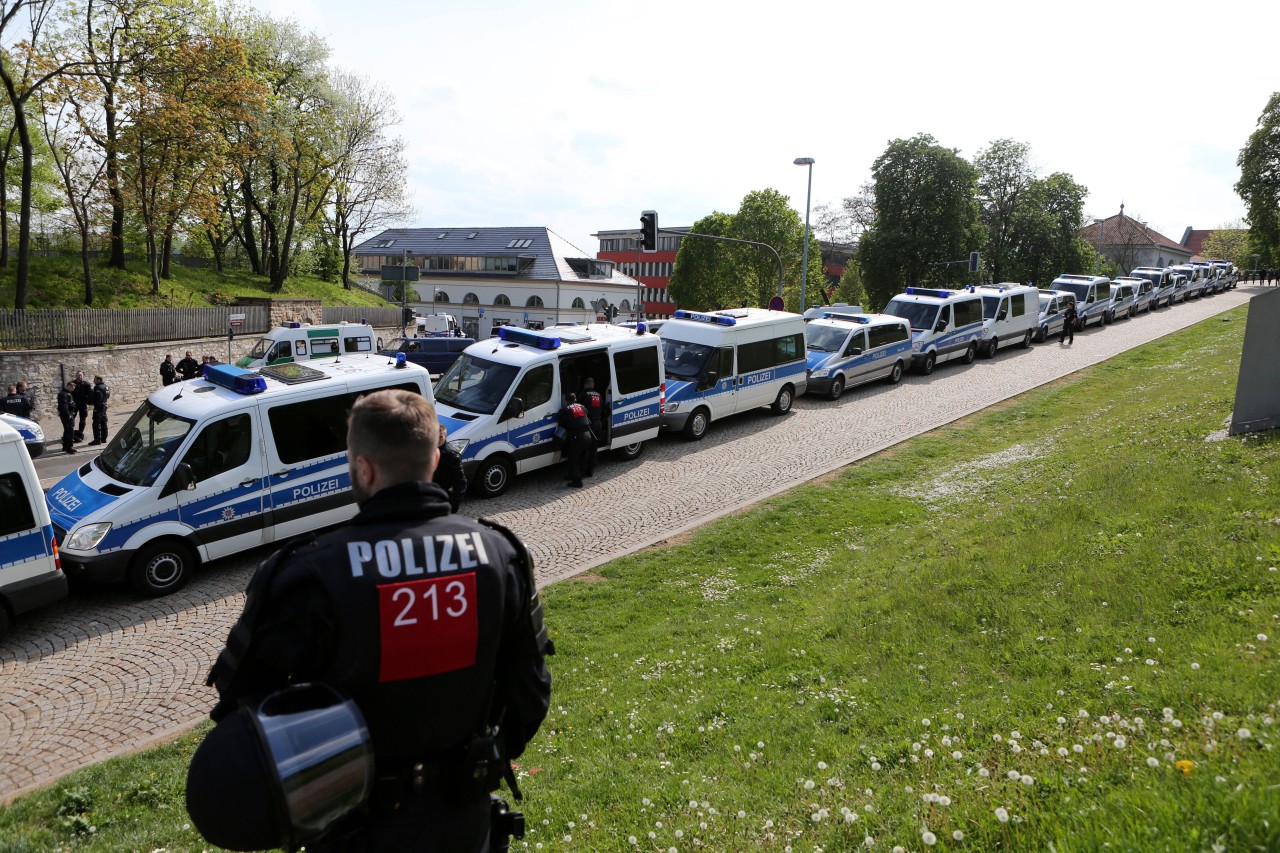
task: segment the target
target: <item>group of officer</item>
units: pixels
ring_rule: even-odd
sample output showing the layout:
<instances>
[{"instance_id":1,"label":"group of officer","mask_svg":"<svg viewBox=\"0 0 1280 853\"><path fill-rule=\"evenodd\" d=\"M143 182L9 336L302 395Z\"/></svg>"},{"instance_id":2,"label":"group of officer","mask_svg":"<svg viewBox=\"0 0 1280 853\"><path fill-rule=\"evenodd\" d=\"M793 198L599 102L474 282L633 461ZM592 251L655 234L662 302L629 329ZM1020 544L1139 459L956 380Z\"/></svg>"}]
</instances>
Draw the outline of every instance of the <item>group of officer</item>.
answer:
<instances>
[{"instance_id":1,"label":"group of officer","mask_svg":"<svg viewBox=\"0 0 1280 853\"><path fill-rule=\"evenodd\" d=\"M351 486L359 511L341 528L285 546L258 569L248 587L244 609L208 677L220 696L210 715L217 723L193 757L188 773L187 804L194 823L210 842L238 851L305 844L309 850L485 851L507 849L507 835L522 835L521 818L493 793L504 779L520 799L511 765L537 731L550 705L550 677L544 658L551 653L529 552L516 535L495 522L454 515L447 491L434 481L443 437L432 402L408 390L384 390L365 395L351 408L347 440ZM273 716L279 707L298 704L300 685L323 685L346 703L296 714L307 721L286 738L272 736L289 716ZM332 797L353 792L359 804L320 826L301 820L295 805L316 806L315 790ZM337 727L325 744L307 748L306 737ZM371 764L352 759L351 743L366 744ZM328 757L314 768L298 769L314 754ZM282 743L296 748L287 762L279 760Z\"/></svg>"},{"instance_id":2,"label":"group of officer","mask_svg":"<svg viewBox=\"0 0 1280 853\"><path fill-rule=\"evenodd\" d=\"M604 403L603 396L595 390L593 377L586 377L583 381L582 401L572 392L566 395L565 404L558 414L558 425L564 432L563 457L566 469L567 485L572 488L583 488L582 478L593 476L597 460L597 446L605 437L603 433L603 419Z\"/></svg>"},{"instance_id":3,"label":"group of officer","mask_svg":"<svg viewBox=\"0 0 1280 853\"><path fill-rule=\"evenodd\" d=\"M89 446L106 444L108 431L107 406L110 396L110 390L102 376L94 376L92 385L85 378L84 371L78 371L74 379L67 382L56 398L56 409L63 428L61 444L64 453L72 454L76 452L74 444L85 440L84 429L89 416L89 409L92 408L92 440Z\"/></svg>"},{"instance_id":4,"label":"group of officer","mask_svg":"<svg viewBox=\"0 0 1280 853\"><path fill-rule=\"evenodd\" d=\"M0 402L0 411L9 414L28 419L32 419L35 403L33 395L25 381L20 381L7 387L7 395Z\"/></svg>"}]
</instances>

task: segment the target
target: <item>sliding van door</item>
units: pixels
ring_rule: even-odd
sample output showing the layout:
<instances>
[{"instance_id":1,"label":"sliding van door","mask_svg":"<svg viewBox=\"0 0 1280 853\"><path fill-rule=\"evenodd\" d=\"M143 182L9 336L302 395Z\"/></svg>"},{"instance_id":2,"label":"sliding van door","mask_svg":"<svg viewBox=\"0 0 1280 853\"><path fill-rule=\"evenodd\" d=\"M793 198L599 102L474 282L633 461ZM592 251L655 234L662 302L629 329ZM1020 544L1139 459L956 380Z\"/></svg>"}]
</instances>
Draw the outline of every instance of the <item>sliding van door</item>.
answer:
<instances>
[{"instance_id":1,"label":"sliding van door","mask_svg":"<svg viewBox=\"0 0 1280 853\"><path fill-rule=\"evenodd\" d=\"M176 495L180 519L194 531L195 538L206 550L209 559L215 559L271 541L270 526L264 518L264 460L258 451L259 415L257 409L249 409L206 424L200 429L180 461L190 466L194 481L193 488L178 491Z\"/></svg>"}]
</instances>

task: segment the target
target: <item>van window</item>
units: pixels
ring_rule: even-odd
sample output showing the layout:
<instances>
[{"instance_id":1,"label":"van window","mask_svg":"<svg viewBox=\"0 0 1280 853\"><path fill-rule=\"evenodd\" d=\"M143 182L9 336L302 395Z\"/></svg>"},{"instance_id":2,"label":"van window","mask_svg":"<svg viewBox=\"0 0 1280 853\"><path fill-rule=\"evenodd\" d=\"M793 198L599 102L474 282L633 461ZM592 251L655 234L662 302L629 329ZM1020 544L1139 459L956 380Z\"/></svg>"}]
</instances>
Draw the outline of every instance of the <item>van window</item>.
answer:
<instances>
[{"instance_id":1,"label":"van window","mask_svg":"<svg viewBox=\"0 0 1280 853\"><path fill-rule=\"evenodd\" d=\"M874 326L868 330L869 348L873 349L883 346L907 340L907 333L902 326L895 324Z\"/></svg>"},{"instance_id":2,"label":"van window","mask_svg":"<svg viewBox=\"0 0 1280 853\"><path fill-rule=\"evenodd\" d=\"M293 354L290 341L284 340L278 342L274 350L268 357L271 361L282 358L290 358ZM300 343L300 354L305 354L305 345Z\"/></svg>"},{"instance_id":3,"label":"van window","mask_svg":"<svg viewBox=\"0 0 1280 853\"><path fill-rule=\"evenodd\" d=\"M366 336L344 338L343 343L344 352L370 352L372 349L372 342L370 337Z\"/></svg>"},{"instance_id":4,"label":"van window","mask_svg":"<svg viewBox=\"0 0 1280 853\"><path fill-rule=\"evenodd\" d=\"M774 341L768 340L738 345L738 357L739 371L744 374L750 372L769 368L774 366Z\"/></svg>"},{"instance_id":5,"label":"van window","mask_svg":"<svg viewBox=\"0 0 1280 853\"><path fill-rule=\"evenodd\" d=\"M33 529L36 525L30 499L23 481L18 473L12 472L0 475L0 536Z\"/></svg>"},{"instance_id":6,"label":"van window","mask_svg":"<svg viewBox=\"0 0 1280 853\"><path fill-rule=\"evenodd\" d=\"M299 356L303 356L307 354L307 345L305 341L298 341L296 347L296 354ZM288 342L285 342L286 351L288 346Z\"/></svg>"},{"instance_id":7,"label":"van window","mask_svg":"<svg viewBox=\"0 0 1280 853\"><path fill-rule=\"evenodd\" d=\"M638 348L618 351L613 354L614 368L617 379L617 393L624 395L658 387L660 380L658 365L657 348L652 345Z\"/></svg>"},{"instance_id":8,"label":"van window","mask_svg":"<svg viewBox=\"0 0 1280 853\"><path fill-rule=\"evenodd\" d=\"M863 330L855 330L849 337L842 355L852 355L855 348L865 351L868 347L865 338L865 334Z\"/></svg>"},{"instance_id":9,"label":"van window","mask_svg":"<svg viewBox=\"0 0 1280 853\"><path fill-rule=\"evenodd\" d=\"M271 407L268 412L276 453L281 461L288 464L297 463L346 451L347 420L351 407L359 397L376 389L356 393L347 393ZM406 390L421 394L421 388L415 383L410 382L386 387Z\"/></svg>"},{"instance_id":10,"label":"van window","mask_svg":"<svg viewBox=\"0 0 1280 853\"><path fill-rule=\"evenodd\" d=\"M954 303L955 329L983 320L981 299L971 299Z\"/></svg>"},{"instance_id":11,"label":"van window","mask_svg":"<svg viewBox=\"0 0 1280 853\"><path fill-rule=\"evenodd\" d=\"M513 396L522 399L527 410L544 404L551 399L554 377L554 366L550 364L545 364L532 367L522 378Z\"/></svg>"},{"instance_id":12,"label":"van window","mask_svg":"<svg viewBox=\"0 0 1280 853\"><path fill-rule=\"evenodd\" d=\"M338 339L336 338L320 338L312 341L312 357L321 357L331 355L339 355L339 350Z\"/></svg>"},{"instance_id":13,"label":"van window","mask_svg":"<svg viewBox=\"0 0 1280 853\"><path fill-rule=\"evenodd\" d=\"M1011 297L1011 305L1010 316L1014 317L1023 316L1026 312L1026 294L1016 294Z\"/></svg>"},{"instance_id":14,"label":"van window","mask_svg":"<svg viewBox=\"0 0 1280 853\"><path fill-rule=\"evenodd\" d=\"M775 339L775 358L774 363L780 365L796 361L805 357L805 350L803 333L801 332Z\"/></svg>"},{"instance_id":15,"label":"van window","mask_svg":"<svg viewBox=\"0 0 1280 853\"><path fill-rule=\"evenodd\" d=\"M718 377L723 378L731 377L735 375L734 364L734 347L720 347L718 353Z\"/></svg>"},{"instance_id":16,"label":"van window","mask_svg":"<svg viewBox=\"0 0 1280 853\"><path fill-rule=\"evenodd\" d=\"M190 466L197 482L202 482L219 474L235 469L248 461L253 436L249 413L241 413L207 425L198 435L182 460Z\"/></svg>"}]
</instances>

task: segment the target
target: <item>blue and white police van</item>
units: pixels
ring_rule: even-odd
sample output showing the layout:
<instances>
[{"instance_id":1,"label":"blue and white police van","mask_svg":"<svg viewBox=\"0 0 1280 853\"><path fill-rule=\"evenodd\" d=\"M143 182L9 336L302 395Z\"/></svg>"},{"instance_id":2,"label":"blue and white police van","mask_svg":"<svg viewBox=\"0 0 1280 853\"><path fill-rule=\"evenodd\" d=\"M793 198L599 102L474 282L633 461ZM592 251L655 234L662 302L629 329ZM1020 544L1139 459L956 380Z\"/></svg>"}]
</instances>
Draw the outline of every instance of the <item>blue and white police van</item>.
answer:
<instances>
[{"instance_id":1,"label":"blue and white police van","mask_svg":"<svg viewBox=\"0 0 1280 853\"><path fill-rule=\"evenodd\" d=\"M993 358L1001 344L1019 344L1024 349L1030 347L1039 319L1039 291L1036 287L1015 283L1003 283L990 285L979 285L973 290L982 296L984 328L978 351L986 358Z\"/></svg>"},{"instance_id":2,"label":"blue and white police van","mask_svg":"<svg viewBox=\"0 0 1280 853\"><path fill-rule=\"evenodd\" d=\"M50 488L45 498L61 550L64 570L70 575L105 581L128 580L139 593L155 597L181 589L196 565L347 520L357 512L350 486L346 446L347 416L358 396L380 389L403 388L433 399L429 375L422 367L361 354L305 364L290 363L264 367L257 374L231 365L207 365L202 377L168 386L153 392L99 454Z\"/></svg>"},{"instance_id":3,"label":"blue and white police van","mask_svg":"<svg viewBox=\"0 0 1280 853\"><path fill-rule=\"evenodd\" d=\"M7 413L0 413L0 423L4 423L18 432L28 452L32 459L39 457L44 452L46 445L46 439L42 428L36 421Z\"/></svg>"},{"instance_id":4,"label":"blue and white police van","mask_svg":"<svg viewBox=\"0 0 1280 853\"><path fill-rule=\"evenodd\" d=\"M1089 323L1095 321L1100 325L1107 325L1113 318L1111 314L1111 283L1108 277L1077 274L1062 274L1051 285L1052 289L1068 291L1075 296L1077 312L1077 330L1084 330Z\"/></svg>"},{"instance_id":5,"label":"blue and white police van","mask_svg":"<svg viewBox=\"0 0 1280 853\"><path fill-rule=\"evenodd\" d=\"M558 415L569 392L583 400L584 380L590 377L605 402L599 448L615 450L622 458L633 459L641 454L644 441L657 437L662 403L662 345L658 336L605 323L537 330L501 326L495 337L470 345L435 384L436 412L448 431L448 440L459 452L473 492L482 497L495 497L506 491L515 475L556 464L562 457L562 443L556 436Z\"/></svg>"},{"instance_id":6,"label":"blue and white police van","mask_svg":"<svg viewBox=\"0 0 1280 853\"><path fill-rule=\"evenodd\" d=\"M1075 296L1069 292L1052 290L1040 290L1038 295L1039 303L1038 325L1035 335L1036 342L1044 342L1050 337L1061 333L1067 307L1075 302Z\"/></svg>"},{"instance_id":7,"label":"blue and white police van","mask_svg":"<svg viewBox=\"0 0 1280 853\"><path fill-rule=\"evenodd\" d=\"M1175 265L1168 268L1170 272L1183 276L1187 279L1183 299L1185 301L1193 297L1202 297L1208 290L1207 268L1188 263Z\"/></svg>"},{"instance_id":8,"label":"blue and white police van","mask_svg":"<svg viewBox=\"0 0 1280 853\"><path fill-rule=\"evenodd\" d=\"M661 428L681 432L688 440L701 440L713 420L768 405L778 416L789 412L796 396L807 391L807 371L804 318L800 314L747 307L705 312L678 310L660 329L666 375L666 395Z\"/></svg>"},{"instance_id":9,"label":"blue and white police van","mask_svg":"<svg viewBox=\"0 0 1280 853\"><path fill-rule=\"evenodd\" d=\"M1152 310L1159 308L1161 304L1172 306L1174 302L1174 288L1173 275L1162 267L1136 267L1130 272L1129 279L1138 278L1145 279L1151 286L1151 306Z\"/></svg>"},{"instance_id":10,"label":"blue and white police van","mask_svg":"<svg viewBox=\"0 0 1280 853\"><path fill-rule=\"evenodd\" d=\"M32 460L19 435L12 427L0 421L0 636L4 635L14 617L64 597L67 593L67 580L61 568L55 534Z\"/></svg>"},{"instance_id":11,"label":"blue and white police van","mask_svg":"<svg viewBox=\"0 0 1280 853\"><path fill-rule=\"evenodd\" d=\"M973 362L985 331L982 297L973 289L957 290L908 287L905 292L893 297L886 306L883 313L908 320L912 333L913 368L926 375L932 373L936 364L957 358L963 359L966 364Z\"/></svg>"},{"instance_id":12,"label":"blue and white police van","mask_svg":"<svg viewBox=\"0 0 1280 853\"><path fill-rule=\"evenodd\" d=\"M911 330L906 320L886 315L825 311L817 318L809 321L805 328L808 374L807 393L826 396L837 401L847 387L882 379L897 384L911 358Z\"/></svg>"}]
</instances>

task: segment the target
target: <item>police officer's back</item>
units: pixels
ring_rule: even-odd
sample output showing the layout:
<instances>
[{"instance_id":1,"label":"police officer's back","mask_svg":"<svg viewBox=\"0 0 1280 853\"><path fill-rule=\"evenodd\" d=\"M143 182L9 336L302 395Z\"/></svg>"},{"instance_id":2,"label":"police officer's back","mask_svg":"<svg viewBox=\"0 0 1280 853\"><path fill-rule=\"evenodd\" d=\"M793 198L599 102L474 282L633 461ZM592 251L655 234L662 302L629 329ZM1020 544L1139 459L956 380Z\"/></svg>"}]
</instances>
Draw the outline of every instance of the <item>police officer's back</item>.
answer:
<instances>
[{"instance_id":1,"label":"police officer's back","mask_svg":"<svg viewBox=\"0 0 1280 853\"><path fill-rule=\"evenodd\" d=\"M547 645L528 554L513 533L450 513L446 492L429 480L436 462L438 428L432 404L410 391L387 390L365 396L353 407L348 437L351 483L360 511L348 525L271 557L251 581L245 608L210 676L221 696L211 715L217 721L232 713L240 700L259 697L288 683L323 682L354 698L364 716L372 739L377 779L366 814L349 822L357 837L331 841L334 846L394 850L478 850L488 835L492 781L474 783L467 749L488 723L499 722L507 760L518 757L546 714L551 681L543 660Z\"/></svg>"}]
</instances>

